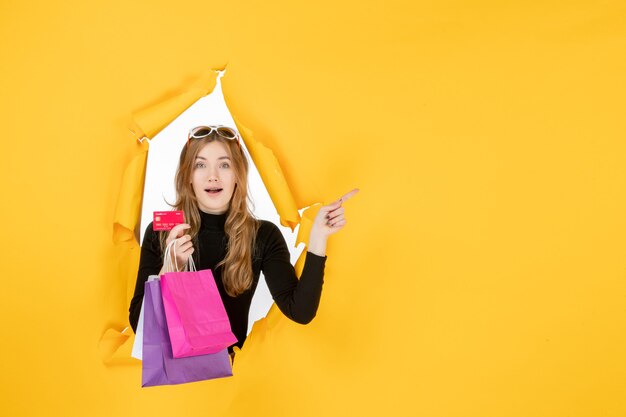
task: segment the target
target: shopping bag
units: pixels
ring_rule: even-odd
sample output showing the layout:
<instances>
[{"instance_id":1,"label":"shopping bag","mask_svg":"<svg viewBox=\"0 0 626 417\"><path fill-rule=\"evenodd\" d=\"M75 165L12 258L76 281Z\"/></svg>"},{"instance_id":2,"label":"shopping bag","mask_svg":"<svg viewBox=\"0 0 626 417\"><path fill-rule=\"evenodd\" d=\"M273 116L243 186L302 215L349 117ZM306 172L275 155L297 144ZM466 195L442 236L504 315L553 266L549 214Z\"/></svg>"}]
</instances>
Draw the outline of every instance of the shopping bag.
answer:
<instances>
[{"instance_id":1,"label":"shopping bag","mask_svg":"<svg viewBox=\"0 0 626 417\"><path fill-rule=\"evenodd\" d=\"M175 359L172 354L161 296L159 280L145 282L144 311L142 377L142 387L162 385L170 385L211 379L232 376L232 368L227 349L211 354Z\"/></svg>"},{"instance_id":2,"label":"shopping bag","mask_svg":"<svg viewBox=\"0 0 626 417\"><path fill-rule=\"evenodd\" d=\"M188 272L166 272L161 277L160 282L162 297L173 354L174 358L181 358L218 352L237 342L237 338L232 332L229 320L211 270L196 271L191 257L189 257ZM164 259L170 260L168 245Z\"/></svg>"}]
</instances>

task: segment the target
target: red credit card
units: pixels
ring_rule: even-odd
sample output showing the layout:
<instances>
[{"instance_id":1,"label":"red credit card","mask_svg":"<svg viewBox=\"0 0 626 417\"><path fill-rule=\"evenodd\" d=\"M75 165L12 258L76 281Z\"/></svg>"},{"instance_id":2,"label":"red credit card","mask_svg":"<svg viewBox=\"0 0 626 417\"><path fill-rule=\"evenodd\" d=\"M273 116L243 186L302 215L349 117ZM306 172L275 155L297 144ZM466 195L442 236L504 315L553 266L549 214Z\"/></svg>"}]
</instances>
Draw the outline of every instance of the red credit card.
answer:
<instances>
[{"instance_id":1,"label":"red credit card","mask_svg":"<svg viewBox=\"0 0 626 417\"><path fill-rule=\"evenodd\" d=\"M184 211L155 211L153 214L153 231L169 231L175 226L179 224L185 223L184 215Z\"/></svg>"}]
</instances>

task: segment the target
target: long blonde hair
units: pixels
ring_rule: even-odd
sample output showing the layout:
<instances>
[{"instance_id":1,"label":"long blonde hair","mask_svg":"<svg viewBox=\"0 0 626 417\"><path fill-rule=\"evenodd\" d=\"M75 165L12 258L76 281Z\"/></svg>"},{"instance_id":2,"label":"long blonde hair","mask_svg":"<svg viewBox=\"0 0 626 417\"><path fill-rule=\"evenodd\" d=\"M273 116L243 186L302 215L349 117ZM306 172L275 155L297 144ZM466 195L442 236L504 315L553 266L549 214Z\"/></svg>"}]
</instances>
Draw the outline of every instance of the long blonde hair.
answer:
<instances>
[{"instance_id":1,"label":"long blonde hair","mask_svg":"<svg viewBox=\"0 0 626 417\"><path fill-rule=\"evenodd\" d=\"M234 297L249 289L253 281L252 258L256 235L260 224L258 220L253 217L248 205L248 162L237 140L229 140L221 137L215 131L208 136L201 139L192 139L184 147L181 153L175 180L175 185L177 198L173 206L176 210L184 210L186 222L192 227L187 231L192 238L194 247L198 248L198 235L201 223L201 219L196 197L191 184L191 180L197 155L205 145L213 141L217 141L223 143L230 157L235 175L235 187L230 202L224 228L228 240L228 244L225 258L216 265L215 269L222 267L222 280L227 294ZM160 237L161 248L163 254L167 233L163 232Z\"/></svg>"}]
</instances>

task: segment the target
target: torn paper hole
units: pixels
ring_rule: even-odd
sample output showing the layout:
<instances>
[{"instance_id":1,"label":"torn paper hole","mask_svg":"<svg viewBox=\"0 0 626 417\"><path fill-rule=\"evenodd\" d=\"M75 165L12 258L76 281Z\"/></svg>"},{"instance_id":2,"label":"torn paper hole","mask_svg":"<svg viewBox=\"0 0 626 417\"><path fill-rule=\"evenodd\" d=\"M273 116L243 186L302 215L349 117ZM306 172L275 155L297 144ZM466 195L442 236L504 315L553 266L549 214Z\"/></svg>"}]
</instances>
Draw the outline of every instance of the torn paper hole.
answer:
<instances>
[{"instance_id":1,"label":"torn paper hole","mask_svg":"<svg viewBox=\"0 0 626 417\"><path fill-rule=\"evenodd\" d=\"M153 219L153 212L172 209L166 202L174 203L175 199L174 179L181 150L186 142L189 129L201 125L223 125L235 127L235 122L224 101L220 80L225 71L220 71L217 83L212 93L200 99L153 137L149 144L141 218L141 242L146 228ZM257 218L271 221L277 225L281 224L279 215L254 161L249 157L249 193L253 203L252 210ZM248 321L248 332L249 334L255 321L266 316L273 302L262 273L253 298ZM297 229L292 232L290 228L279 226L291 251L291 262L295 263L303 249L303 245L296 247ZM245 143L241 143L246 153L250 155Z\"/></svg>"}]
</instances>

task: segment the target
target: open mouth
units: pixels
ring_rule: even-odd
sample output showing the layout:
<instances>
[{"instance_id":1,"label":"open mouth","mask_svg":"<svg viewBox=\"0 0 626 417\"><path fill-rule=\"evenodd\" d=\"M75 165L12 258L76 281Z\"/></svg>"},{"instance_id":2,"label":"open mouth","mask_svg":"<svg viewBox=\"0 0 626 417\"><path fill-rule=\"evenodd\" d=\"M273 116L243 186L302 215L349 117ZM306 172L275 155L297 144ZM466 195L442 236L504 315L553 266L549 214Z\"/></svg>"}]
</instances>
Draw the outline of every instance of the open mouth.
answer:
<instances>
[{"instance_id":1,"label":"open mouth","mask_svg":"<svg viewBox=\"0 0 626 417\"><path fill-rule=\"evenodd\" d=\"M220 193L223 189L221 188L208 188L204 191L210 194L216 194Z\"/></svg>"}]
</instances>

